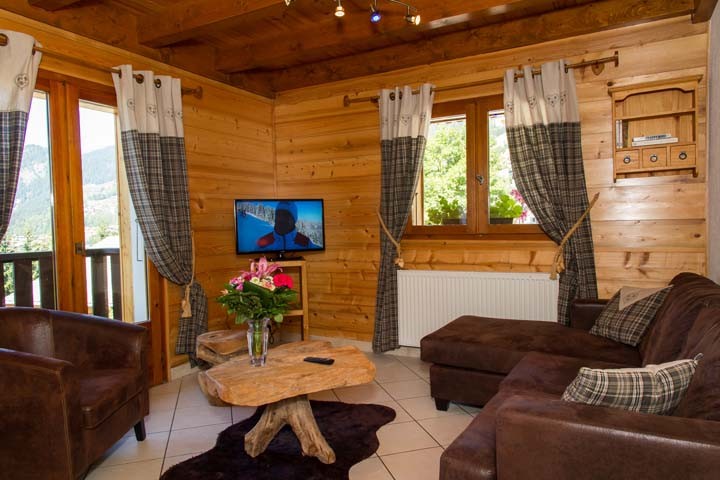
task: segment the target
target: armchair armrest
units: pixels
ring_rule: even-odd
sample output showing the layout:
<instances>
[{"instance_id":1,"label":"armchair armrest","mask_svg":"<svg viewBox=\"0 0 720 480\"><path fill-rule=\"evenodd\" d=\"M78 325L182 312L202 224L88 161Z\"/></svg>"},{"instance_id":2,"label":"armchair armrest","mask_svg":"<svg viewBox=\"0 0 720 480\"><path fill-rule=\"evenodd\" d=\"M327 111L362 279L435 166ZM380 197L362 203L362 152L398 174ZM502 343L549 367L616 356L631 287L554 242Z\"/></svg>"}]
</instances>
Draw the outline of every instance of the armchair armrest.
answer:
<instances>
[{"instance_id":1,"label":"armchair armrest","mask_svg":"<svg viewBox=\"0 0 720 480\"><path fill-rule=\"evenodd\" d=\"M79 368L100 369L132 368L146 370L147 363L148 339L146 328L114 320L70 312L52 311L51 316L52 320L55 350L55 357L67 360Z\"/></svg>"},{"instance_id":2,"label":"armchair armrest","mask_svg":"<svg viewBox=\"0 0 720 480\"><path fill-rule=\"evenodd\" d=\"M571 302L569 315L571 327L586 330L590 330L594 325L596 320L609 301L606 299L576 299Z\"/></svg>"},{"instance_id":3,"label":"armchair armrest","mask_svg":"<svg viewBox=\"0 0 720 480\"><path fill-rule=\"evenodd\" d=\"M70 472L81 463L81 448L71 449L72 445L82 445L82 422L75 368L66 361L13 350L0 349L0 416L0 430L2 434L0 445L0 471L21 472L28 478L60 478L58 472Z\"/></svg>"},{"instance_id":4,"label":"armchair armrest","mask_svg":"<svg viewBox=\"0 0 720 480\"><path fill-rule=\"evenodd\" d=\"M715 479L720 469L720 422L667 416L660 416L554 400L518 396L510 399L499 409L496 420L497 468L501 478L566 479L598 479L602 478L623 479L654 478L673 479Z\"/></svg>"}]
</instances>

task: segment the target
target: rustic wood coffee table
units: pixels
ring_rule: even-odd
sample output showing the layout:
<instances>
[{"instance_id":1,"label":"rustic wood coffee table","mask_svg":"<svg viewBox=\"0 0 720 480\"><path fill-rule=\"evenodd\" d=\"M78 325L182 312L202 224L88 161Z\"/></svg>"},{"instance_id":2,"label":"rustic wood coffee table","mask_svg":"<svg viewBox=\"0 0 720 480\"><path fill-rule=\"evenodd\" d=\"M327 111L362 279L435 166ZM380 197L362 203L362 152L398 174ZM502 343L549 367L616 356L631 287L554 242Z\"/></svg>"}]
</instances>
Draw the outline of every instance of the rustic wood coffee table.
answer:
<instances>
[{"instance_id":1,"label":"rustic wood coffee table","mask_svg":"<svg viewBox=\"0 0 720 480\"><path fill-rule=\"evenodd\" d=\"M253 406L267 405L257 424L245 437L245 451L252 457L256 457L264 451L275 436L285 424L289 424L300 442L304 455L317 457L322 463L329 464L335 462L335 454L318 428L307 395L319 391L371 382L375 375L375 365L361 352L353 346L333 347L329 342L305 341L282 345L269 351L266 365L262 367L251 367L247 358L238 358L214 367L206 371L199 381L208 393L234 405ZM307 356L334 358L335 364L328 366L302 361Z\"/></svg>"}]
</instances>

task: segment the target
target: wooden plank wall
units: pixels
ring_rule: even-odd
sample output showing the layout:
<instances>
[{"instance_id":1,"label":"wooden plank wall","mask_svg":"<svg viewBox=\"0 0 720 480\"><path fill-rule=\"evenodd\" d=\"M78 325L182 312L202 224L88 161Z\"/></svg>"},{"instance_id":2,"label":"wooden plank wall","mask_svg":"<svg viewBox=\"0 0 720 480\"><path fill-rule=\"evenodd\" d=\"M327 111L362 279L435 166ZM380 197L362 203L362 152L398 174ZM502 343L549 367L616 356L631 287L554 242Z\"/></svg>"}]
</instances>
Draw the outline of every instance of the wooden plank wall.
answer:
<instances>
[{"instance_id":1,"label":"wooden plank wall","mask_svg":"<svg viewBox=\"0 0 720 480\"><path fill-rule=\"evenodd\" d=\"M196 277L208 292L210 312L210 330L224 328L225 316L214 301L223 283L240 269L247 267L246 260L235 255L233 209L232 199L244 196L270 196L274 195L272 108L272 101L116 48L42 24L0 9L0 27L32 34L48 50L70 55L109 67L130 62L137 69L149 68L163 74L171 74L181 78L185 87L202 86L205 92L201 100L188 95L183 98L192 223L195 233L196 255ZM165 285L163 296L166 308L168 364L173 366L186 362L186 355L175 356L174 349L180 312L181 288L164 281ZM46 57L42 61L40 68L112 86L111 75Z\"/></svg>"},{"instance_id":2,"label":"wooden plank wall","mask_svg":"<svg viewBox=\"0 0 720 480\"><path fill-rule=\"evenodd\" d=\"M379 252L379 227L374 213L379 203L380 178L378 112L369 102L343 107L343 95L358 96L374 95L382 87L427 82L445 86L502 77L504 69L563 58L572 62L620 54L620 67L609 66L597 77L588 69L575 71L582 118L583 148L589 195L600 192L600 200L591 214L601 297L608 297L623 285L648 286L663 285L680 271L706 272L706 102L707 24L691 24L689 16L522 48L283 93L276 100L275 119L278 195L290 197L324 197L326 206L326 253L306 255L309 273L311 334L368 340L372 337ZM702 74L699 99L699 177L670 176L612 181L611 105L607 91L608 82L623 84L691 75ZM407 240L402 242L408 268L501 271L548 271L555 248L551 242L503 242L488 240ZM502 92L501 82L486 86L438 93L436 103Z\"/></svg>"}]
</instances>

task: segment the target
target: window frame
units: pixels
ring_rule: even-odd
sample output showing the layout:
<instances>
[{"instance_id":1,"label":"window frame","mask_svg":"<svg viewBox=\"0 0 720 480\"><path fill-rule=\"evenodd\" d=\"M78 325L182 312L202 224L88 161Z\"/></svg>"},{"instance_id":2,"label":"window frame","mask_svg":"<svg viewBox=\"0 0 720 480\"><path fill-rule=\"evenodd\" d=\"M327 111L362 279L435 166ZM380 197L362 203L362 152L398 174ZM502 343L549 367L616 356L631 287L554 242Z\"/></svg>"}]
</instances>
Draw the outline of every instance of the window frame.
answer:
<instances>
[{"instance_id":1,"label":"window frame","mask_svg":"<svg viewBox=\"0 0 720 480\"><path fill-rule=\"evenodd\" d=\"M457 236L461 238L473 237L482 238L519 238L531 240L547 240L547 236L538 225L489 224L489 156L488 117L490 112L504 109L502 94L441 103L433 106L433 119L443 118L464 113L466 118L467 200L467 222L463 225L413 225L413 221L422 221L421 211L415 207L422 197L422 171L405 234L408 238L452 238ZM481 183L477 178L478 174L485 178Z\"/></svg>"}]
</instances>

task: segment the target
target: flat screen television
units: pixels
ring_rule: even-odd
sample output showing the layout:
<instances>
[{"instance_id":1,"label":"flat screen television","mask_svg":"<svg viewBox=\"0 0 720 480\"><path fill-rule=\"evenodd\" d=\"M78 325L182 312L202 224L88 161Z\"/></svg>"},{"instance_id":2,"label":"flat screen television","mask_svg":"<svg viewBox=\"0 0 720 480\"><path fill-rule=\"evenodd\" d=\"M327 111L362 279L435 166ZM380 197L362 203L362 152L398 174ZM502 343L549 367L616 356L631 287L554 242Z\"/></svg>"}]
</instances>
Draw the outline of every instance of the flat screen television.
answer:
<instances>
[{"instance_id":1,"label":"flat screen television","mask_svg":"<svg viewBox=\"0 0 720 480\"><path fill-rule=\"evenodd\" d=\"M286 252L300 252L321 251L325 249L324 214L323 199L235 199L236 250L238 254L277 253L279 258L283 258Z\"/></svg>"}]
</instances>

